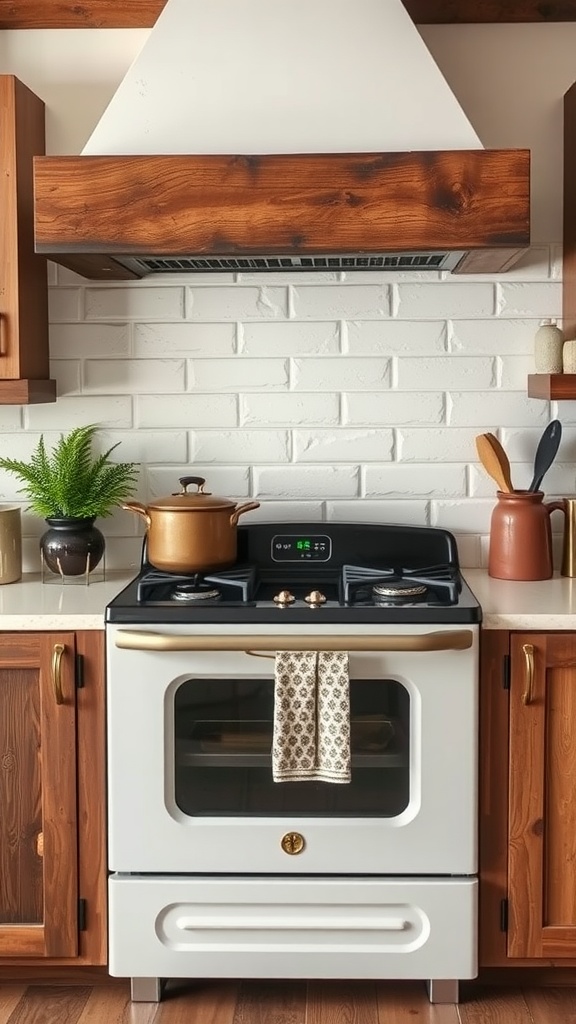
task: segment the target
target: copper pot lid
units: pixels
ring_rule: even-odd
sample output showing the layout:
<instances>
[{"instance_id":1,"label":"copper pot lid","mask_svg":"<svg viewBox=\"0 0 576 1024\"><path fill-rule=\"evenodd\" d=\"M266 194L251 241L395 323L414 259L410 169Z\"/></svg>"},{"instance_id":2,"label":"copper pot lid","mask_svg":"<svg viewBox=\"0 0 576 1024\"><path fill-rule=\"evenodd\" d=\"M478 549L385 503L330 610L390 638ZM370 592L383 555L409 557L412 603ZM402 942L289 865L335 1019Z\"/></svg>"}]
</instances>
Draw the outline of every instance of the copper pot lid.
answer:
<instances>
[{"instance_id":1,"label":"copper pot lid","mask_svg":"<svg viewBox=\"0 0 576 1024\"><path fill-rule=\"evenodd\" d=\"M147 505L147 511L153 510L172 511L204 511L208 512L236 508L237 503L230 499L216 496L204 491L205 479L200 477L191 476L178 479L182 487L181 492L157 499ZM188 493L187 489L190 484L197 484L198 490L193 493Z\"/></svg>"}]
</instances>

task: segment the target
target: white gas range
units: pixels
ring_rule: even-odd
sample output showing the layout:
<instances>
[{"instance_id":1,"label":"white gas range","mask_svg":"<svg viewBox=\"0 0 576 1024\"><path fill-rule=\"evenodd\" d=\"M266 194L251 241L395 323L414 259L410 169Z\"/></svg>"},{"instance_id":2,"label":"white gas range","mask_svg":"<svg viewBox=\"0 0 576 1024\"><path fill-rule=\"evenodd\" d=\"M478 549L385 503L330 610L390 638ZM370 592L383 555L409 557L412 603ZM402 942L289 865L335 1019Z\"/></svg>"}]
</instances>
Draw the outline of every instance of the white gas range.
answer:
<instances>
[{"instance_id":1,"label":"white gas range","mask_svg":"<svg viewBox=\"0 0 576 1024\"><path fill-rule=\"evenodd\" d=\"M460 575L455 539L445 531L424 528L322 523L257 524L240 528L238 562L228 570L189 579L159 573L143 559L142 572L107 608L110 952L110 973L131 978L133 999L159 999L162 977L428 978L433 1001L457 1001L459 980L476 976L477 891L478 603ZM277 783L272 779L271 751L276 651L348 651L349 657L351 748L351 781L344 786L313 780Z\"/></svg>"}]
</instances>

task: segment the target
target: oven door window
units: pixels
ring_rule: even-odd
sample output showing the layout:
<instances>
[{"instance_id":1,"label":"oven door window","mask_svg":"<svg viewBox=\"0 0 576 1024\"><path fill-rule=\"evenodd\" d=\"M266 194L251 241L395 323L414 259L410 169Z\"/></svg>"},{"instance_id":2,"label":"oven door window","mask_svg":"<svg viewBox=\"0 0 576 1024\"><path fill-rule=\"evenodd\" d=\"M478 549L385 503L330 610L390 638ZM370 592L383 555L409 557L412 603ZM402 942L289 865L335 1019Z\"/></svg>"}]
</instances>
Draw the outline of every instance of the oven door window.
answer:
<instances>
[{"instance_id":1,"label":"oven door window","mask_svg":"<svg viewBox=\"0 0 576 1024\"><path fill-rule=\"evenodd\" d=\"M396 817L407 807L410 799L409 744L410 696L404 686L394 679L353 679L350 684L351 718L351 783L342 785L313 780L275 783L272 778L273 684L270 680L207 679L186 680L176 690L174 704L175 756L175 798L177 806L187 815L269 816L286 812L302 815Z\"/></svg>"}]
</instances>

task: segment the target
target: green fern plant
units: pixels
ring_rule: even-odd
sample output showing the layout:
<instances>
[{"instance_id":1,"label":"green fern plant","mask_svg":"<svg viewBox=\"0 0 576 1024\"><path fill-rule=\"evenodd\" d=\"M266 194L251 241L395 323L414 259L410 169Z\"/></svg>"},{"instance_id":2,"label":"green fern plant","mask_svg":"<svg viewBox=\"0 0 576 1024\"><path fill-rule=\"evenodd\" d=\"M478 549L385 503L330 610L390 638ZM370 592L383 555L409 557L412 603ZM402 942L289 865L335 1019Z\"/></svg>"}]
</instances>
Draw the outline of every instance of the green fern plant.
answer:
<instances>
[{"instance_id":1,"label":"green fern plant","mask_svg":"<svg viewBox=\"0 0 576 1024\"><path fill-rule=\"evenodd\" d=\"M92 518L109 516L113 509L135 492L138 464L110 462L109 457L119 442L97 457L92 456L92 443L98 426L92 424L74 429L66 436L62 435L51 452L46 452L43 434L28 462L7 458L0 458L0 468L17 475L24 484L18 491L26 496L31 510L45 518Z\"/></svg>"}]
</instances>

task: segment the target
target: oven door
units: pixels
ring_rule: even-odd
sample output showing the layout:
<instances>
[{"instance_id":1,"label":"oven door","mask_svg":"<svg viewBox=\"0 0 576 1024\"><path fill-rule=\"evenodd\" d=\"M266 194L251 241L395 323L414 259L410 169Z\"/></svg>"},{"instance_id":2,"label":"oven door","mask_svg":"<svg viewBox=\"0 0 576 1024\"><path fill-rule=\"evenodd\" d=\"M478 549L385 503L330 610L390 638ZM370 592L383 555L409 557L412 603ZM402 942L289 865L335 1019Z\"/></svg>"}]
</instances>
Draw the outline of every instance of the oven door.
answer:
<instances>
[{"instance_id":1,"label":"oven door","mask_svg":"<svg viewBox=\"0 0 576 1024\"><path fill-rule=\"evenodd\" d=\"M282 633L254 634L232 627L196 632L189 627L107 627L108 696L109 867L115 872L337 874L473 874L476 870L478 627L458 628L401 625L382 630L359 625L349 637L336 628L283 628ZM274 649L349 650L352 773L350 784L311 781L273 783L271 749L274 696Z\"/></svg>"}]
</instances>

